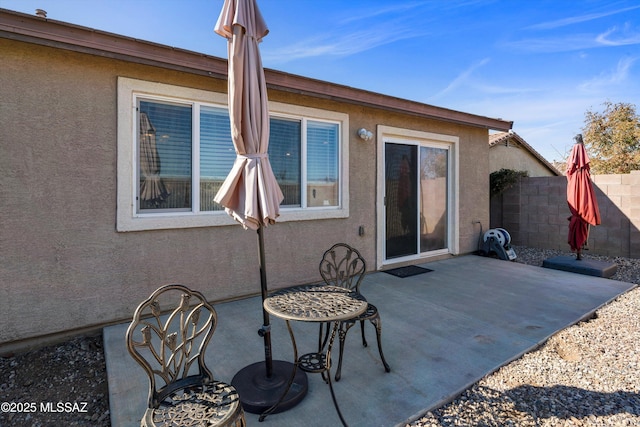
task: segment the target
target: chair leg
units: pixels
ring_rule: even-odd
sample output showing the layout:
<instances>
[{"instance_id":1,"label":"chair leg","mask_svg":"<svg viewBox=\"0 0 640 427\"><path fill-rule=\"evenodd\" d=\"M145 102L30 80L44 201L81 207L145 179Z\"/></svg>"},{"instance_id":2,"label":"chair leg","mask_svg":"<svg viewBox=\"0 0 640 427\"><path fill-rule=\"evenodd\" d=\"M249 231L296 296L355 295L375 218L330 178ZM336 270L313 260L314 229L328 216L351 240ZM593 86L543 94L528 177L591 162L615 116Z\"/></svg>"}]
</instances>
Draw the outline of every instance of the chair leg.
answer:
<instances>
[{"instance_id":1,"label":"chair leg","mask_svg":"<svg viewBox=\"0 0 640 427\"><path fill-rule=\"evenodd\" d=\"M386 372L390 372L390 367L386 361L383 354L381 342L381 332L382 334L381 320L379 316L369 319L374 326L376 330L378 348L381 360L384 366Z\"/></svg>"},{"instance_id":2,"label":"chair leg","mask_svg":"<svg viewBox=\"0 0 640 427\"><path fill-rule=\"evenodd\" d=\"M361 329L362 341L364 347L367 347L368 345L368 344L365 337L365 321L363 320L360 321L361 325Z\"/></svg>"},{"instance_id":3,"label":"chair leg","mask_svg":"<svg viewBox=\"0 0 640 427\"><path fill-rule=\"evenodd\" d=\"M356 323L352 321L345 321L341 323L339 329L339 357L338 364L335 376L335 382L339 381L341 377L341 371L344 349L344 345L346 338L347 333L350 328Z\"/></svg>"}]
</instances>

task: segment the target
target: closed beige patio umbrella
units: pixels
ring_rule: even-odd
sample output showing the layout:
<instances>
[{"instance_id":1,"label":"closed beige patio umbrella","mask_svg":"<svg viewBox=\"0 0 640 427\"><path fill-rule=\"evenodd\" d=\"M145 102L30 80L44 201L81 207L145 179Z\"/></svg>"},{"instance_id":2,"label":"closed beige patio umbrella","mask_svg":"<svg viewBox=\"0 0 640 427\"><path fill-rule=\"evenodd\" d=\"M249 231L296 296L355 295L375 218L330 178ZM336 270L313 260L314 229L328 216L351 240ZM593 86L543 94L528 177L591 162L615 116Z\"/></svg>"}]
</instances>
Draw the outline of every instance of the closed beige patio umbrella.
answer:
<instances>
[{"instance_id":1,"label":"closed beige patio umbrella","mask_svg":"<svg viewBox=\"0 0 640 427\"><path fill-rule=\"evenodd\" d=\"M274 223L279 215L279 206L284 197L273 173L267 154L269 139L269 116L266 84L259 51L258 43L269 32L254 0L226 0L214 31L228 39L229 70L228 75L228 96L232 137L237 157L232 169L216 196L214 200L225 207L226 212L242 224L245 228L256 229Z\"/></svg>"},{"instance_id":2,"label":"closed beige patio umbrella","mask_svg":"<svg viewBox=\"0 0 640 427\"><path fill-rule=\"evenodd\" d=\"M231 134L237 156L231 171L213 200L225 207L226 212L240 223L246 229L258 230L259 260L262 300L266 299L268 291L266 273L263 228L274 223L279 215L279 206L284 198L271 167L267 153L269 141L269 116L266 83L258 45L269 30L254 0L226 0L215 27L215 32L228 39L228 94ZM264 338L265 360L248 366L236 374L231 384L237 388L244 410L254 413L261 413L273 406L284 392L293 369L293 363L272 360L269 315L263 308L263 325L258 333ZM305 396L307 389L306 373L297 370L295 382L286 397L274 412L285 410L297 404Z\"/></svg>"},{"instance_id":3,"label":"closed beige patio umbrella","mask_svg":"<svg viewBox=\"0 0 640 427\"><path fill-rule=\"evenodd\" d=\"M156 131L146 113L140 113L139 133L140 153L140 169L142 181L140 185L140 197L141 201L146 201L158 206L162 202L170 195L160 177L161 167L161 162L156 143Z\"/></svg>"}]
</instances>

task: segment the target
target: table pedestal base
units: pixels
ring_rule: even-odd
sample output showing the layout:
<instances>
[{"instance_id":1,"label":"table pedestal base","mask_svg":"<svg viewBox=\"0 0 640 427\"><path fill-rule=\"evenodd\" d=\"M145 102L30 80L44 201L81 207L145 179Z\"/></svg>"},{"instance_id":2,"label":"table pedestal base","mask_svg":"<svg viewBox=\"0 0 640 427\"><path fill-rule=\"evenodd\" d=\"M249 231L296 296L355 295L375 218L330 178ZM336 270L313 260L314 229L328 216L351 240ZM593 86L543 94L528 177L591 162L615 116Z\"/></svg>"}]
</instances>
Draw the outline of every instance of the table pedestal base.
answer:
<instances>
[{"instance_id":1,"label":"table pedestal base","mask_svg":"<svg viewBox=\"0 0 640 427\"><path fill-rule=\"evenodd\" d=\"M298 359L298 364L299 368L307 372L314 373L322 373L327 371L327 363L326 354L322 353L309 353L302 356Z\"/></svg>"},{"instance_id":2,"label":"table pedestal base","mask_svg":"<svg viewBox=\"0 0 640 427\"><path fill-rule=\"evenodd\" d=\"M265 362L258 362L247 366L239 371L233 378L231 382L238 392L239 398L245 411L256 414L261 414L268 409L274 406L285 392L294 367L292 363L273 359L273 369L271 378L267 378ZM286 395L272 413L283 412L297 405L304 397L308 390L308 384L305 372L297 369L293 382Z\"/></svg>"}]
</instances>

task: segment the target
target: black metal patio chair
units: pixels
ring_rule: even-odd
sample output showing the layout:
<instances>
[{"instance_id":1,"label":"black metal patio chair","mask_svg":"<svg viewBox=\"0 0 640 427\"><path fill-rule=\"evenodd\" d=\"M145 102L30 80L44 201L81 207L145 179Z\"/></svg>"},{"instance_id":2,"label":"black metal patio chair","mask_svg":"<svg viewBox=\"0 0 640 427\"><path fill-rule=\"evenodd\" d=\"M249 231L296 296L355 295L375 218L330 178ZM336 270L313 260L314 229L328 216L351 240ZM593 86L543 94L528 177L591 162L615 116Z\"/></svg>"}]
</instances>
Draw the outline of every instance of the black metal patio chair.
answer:
<instances>
[{"instance_id":1,"label":"black metal patio chair","mask_svg":"<svg viewBox=\"0 0 640 427\"><path fill-rule=\"evenodd\" d=\"M171 284L160 287L138 306L126 334L127 348L132 357L143 367L149 378L149 392L147 408L141 422L142 427L163 426L203 426L246 427L246 422L237 392L233 386L214 379L212 373L205 364L204 353L217 324L217 314L201 293L178 284Z\"/></svg>"},{"instance_id":2,"label":"black metal patio chair","mask_svg":"<svg viewBox=\"0 0 640 427\"><path fill-rule=\"evenodd\" d=\"M325 252L319 266L320 274L327 285L339 286L354 292L364 299L360 291L360 286L366 272L366 262L358 250L344 243L337 243ZM368 302L366 311L362 315L341 322L338 331L340 344L338 365L335 376L336 381L340 381L345 339L349 329L359 321L361 325L362 341L364 347L368 346L365 336L365 321L370 321L375 328L379 353L386 372L390 372L390 367L384 357L381 342L382 329L380 316L377 307ZM321 346L323 341L323 327L321 324L320 337ZM327 326L324 341L327 337L329 329Z\"/></svg>"}]
</instances>

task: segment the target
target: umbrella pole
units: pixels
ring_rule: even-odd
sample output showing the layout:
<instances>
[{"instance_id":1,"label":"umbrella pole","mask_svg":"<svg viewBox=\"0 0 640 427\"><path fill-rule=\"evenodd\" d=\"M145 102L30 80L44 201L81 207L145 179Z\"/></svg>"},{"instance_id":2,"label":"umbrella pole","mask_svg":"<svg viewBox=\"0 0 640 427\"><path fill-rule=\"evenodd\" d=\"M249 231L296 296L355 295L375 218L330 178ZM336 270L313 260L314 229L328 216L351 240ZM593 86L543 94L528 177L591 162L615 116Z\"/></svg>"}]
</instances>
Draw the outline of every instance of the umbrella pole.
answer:
<instances>
[{"instance_id":1,"label":"umbrella pole","mask_svg":"<svg viewBox=\"0 0 640 427\"><path fill-rule=\"evenodd\" d=\"M236 373L231 382L238 392L240 401L244 410L251 413L264 415L265 411L269 410L269 413L276 413L288 410L298 404L307 393L308 385L306 373L300 369L295 369L295 363L278 360L272 361L271 330L269 316L263 306L263 324L258 333L264 340L265 360L248 365ZM268 295L263 230L263 225L257 229L258 237L259 261L262 298L262 304Z\"/></svg>"},{"instance_id":2,"label":"umbrella pole","mask_svg":"<svg viewBox=\"0 0 640 427\"><path fill-rule=\"evenodd\" d=\"M265 361L266 377L271 378L273 374L273 368L272 353L271 340L270 321L268 312L265 310L263 305L262 309L263 313L263 325L259 332L259 334L263 337L264 341ZM264 246L263 226L260 226L257 231L258 237L259 258L260 278L262 298L263 304L268 296L265 255Z\"/></svg>"}]
</instances>

